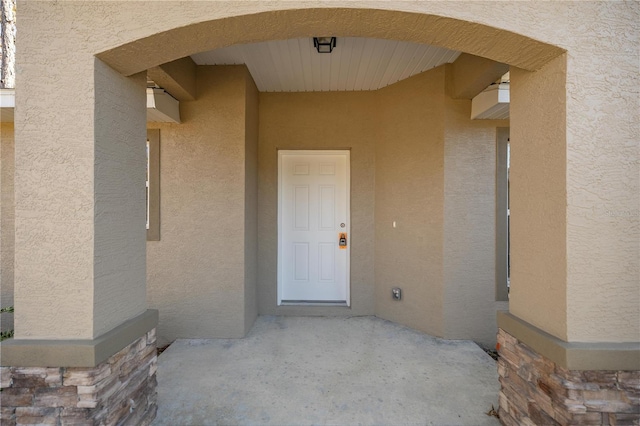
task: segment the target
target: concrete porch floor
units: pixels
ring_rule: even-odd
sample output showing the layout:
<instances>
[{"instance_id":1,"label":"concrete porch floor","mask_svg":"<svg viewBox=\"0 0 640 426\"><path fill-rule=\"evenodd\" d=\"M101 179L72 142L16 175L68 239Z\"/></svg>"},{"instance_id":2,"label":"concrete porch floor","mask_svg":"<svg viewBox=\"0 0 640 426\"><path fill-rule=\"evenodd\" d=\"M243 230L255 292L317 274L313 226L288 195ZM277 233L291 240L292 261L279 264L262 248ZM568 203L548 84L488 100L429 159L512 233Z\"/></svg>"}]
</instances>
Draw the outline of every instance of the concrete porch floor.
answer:
<instances>
[{"instance_id":1,"label":"concrete porch floor","mask_svg":"<svg viewBox=\"0 0 640 426\"><path fill-rule=\"evenodd\" d=\"M495 361L473 342L442 340L375 317L334 318L316 317L281 317L261 316L245 339L177 340L158 359L158 411L155 425L383 425L496 425L498 420L485 414L492 406L496 407L499 387Z\"/></svg>"}]
</instances>

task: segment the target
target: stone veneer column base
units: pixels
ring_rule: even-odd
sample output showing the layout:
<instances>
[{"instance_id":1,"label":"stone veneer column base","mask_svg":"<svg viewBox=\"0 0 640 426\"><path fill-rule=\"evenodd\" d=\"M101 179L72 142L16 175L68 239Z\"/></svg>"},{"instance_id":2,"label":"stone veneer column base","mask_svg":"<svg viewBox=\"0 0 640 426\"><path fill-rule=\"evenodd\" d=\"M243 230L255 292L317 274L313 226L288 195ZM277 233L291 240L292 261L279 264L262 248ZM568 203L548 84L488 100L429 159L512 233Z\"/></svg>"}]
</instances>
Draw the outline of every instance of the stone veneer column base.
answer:
<instances>
[{"instance_id":1,"label":"stone veneer column base","mask_svg":"<svg viewBox=\"0 0 640 426\"><path fill-rule=\"evenodd\" d=\"M27 424L80 425L149 425L156 415L156 370L157 364L156 337L155 328L95 367L52 368L28 367L0 367L0 424L5 425Z\"/></svg>"},{"instance_id":2,"label":"stone veneer column base","mask_svg":"<svg viewBox=\"0 0 640 426\"><path fill-rule=\"evenodd\" d=\"M505 425L640 425L640 371L612 371L568 370L539 354L502 329L499 329L498 336L499 353L498 370L501 389L499 396L499 408L500 422Z\"/></svg>"}]
</instances>

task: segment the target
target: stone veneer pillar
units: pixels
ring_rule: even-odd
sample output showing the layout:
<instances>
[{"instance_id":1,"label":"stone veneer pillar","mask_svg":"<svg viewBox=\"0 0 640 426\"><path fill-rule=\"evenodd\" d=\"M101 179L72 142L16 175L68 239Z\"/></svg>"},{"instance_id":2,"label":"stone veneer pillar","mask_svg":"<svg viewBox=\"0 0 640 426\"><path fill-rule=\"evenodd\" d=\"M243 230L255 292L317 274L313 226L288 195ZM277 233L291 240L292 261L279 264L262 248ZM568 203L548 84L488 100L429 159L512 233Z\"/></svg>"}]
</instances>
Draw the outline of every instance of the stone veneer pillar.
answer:
<instances>
[{"instance_id":1,"label":"stone veneer pillar","mask_svg":"<svg viewBox=\"0 0 640 426\"><path fill-rule=\"evenodd\" d=\"M500 327L498 334L498 346L500 357L498 363L498 370L501 387L499 398L499 412L501 424L509 426L516 425L640 425L640 371L636 369L622 370L603 370L571 369L565 368L541 354ZM626 357L615 355L626 352L632 356L635 351L623 348L610 353L609 359L615 363ZM585 347L579 349L583 353L575 357L574 363L583 362L592 356L587 354ZM552 351L559 353L558 348L547 345ZM567 359L571 359L570 350L566 350ZM600 352L596 357L602 356L605 352Z\"/></svg>"},{"instance_id":2,"label":"stone veneer pillar","mask_svg":"<svg viewBox=\"0 0 640 426\"><path fill-rule=\"evenodd\" d=\"M154 328L95 367L57 367L53 368L33 367L0 367L0 424L5 425L35 424L80 425L149 425L155 417L157 408L156 379L156 329Z\"/></svg>"}]
</instances>

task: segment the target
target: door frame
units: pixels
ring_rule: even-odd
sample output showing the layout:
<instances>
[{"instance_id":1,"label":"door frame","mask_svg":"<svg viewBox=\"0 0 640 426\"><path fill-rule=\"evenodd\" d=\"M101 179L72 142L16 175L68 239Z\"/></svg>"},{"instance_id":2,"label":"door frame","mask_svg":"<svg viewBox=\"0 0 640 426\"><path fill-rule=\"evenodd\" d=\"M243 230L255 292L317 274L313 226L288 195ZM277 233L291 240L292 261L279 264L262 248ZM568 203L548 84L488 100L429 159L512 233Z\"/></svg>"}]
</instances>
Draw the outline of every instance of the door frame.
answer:
<instances>
[{"instance_id":1,"label":"door frame","mask_svg":"<svg viewBox=\"0 0 640 426\"><path fill-rule=\"evenodd\" d=\"M325 303L316 301L293 303L282 302L283 287L282 276L283 267L281 223L282 221L283 201L282 186L282 168L283 156L288 154L303 155L346 155L346 191L347 195L346 208L347 225L345 228L348 238L346 265L346 307L350 307L350 289L351 285L350 266L351 248L353 240L351 233L351 218L350 214L351 196L350 149L277 149L278 158L277 165L278 169L277 180L277 245L277 306L285 306L289 305L304 306L345 306L345 303Z\"/></svg>"}]
</instances>

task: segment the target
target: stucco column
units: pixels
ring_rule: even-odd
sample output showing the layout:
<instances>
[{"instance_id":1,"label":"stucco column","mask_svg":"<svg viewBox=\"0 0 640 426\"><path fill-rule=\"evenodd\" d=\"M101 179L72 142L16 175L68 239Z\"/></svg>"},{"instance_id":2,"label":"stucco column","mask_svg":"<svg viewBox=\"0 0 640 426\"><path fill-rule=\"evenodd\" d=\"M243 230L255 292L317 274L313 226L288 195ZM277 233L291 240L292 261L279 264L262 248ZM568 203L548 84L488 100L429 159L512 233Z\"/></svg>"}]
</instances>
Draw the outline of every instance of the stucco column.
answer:
<instances>
[{"instance_id":1,"label":"stucco column","mask_svg":"<svg viewBox=\"0 0 640 426\"><path fill-rule=\"evenodd\" d=\"M158 312L146 310L145 147L146 136L145 73L125 77L94 57L85 39L69 28L69 19L53 5L48 14L40 4L25 5L18 47L15 119L15 338L1 343L0 387L2 391L2 419L11 422L106 424L149 424L155 416L156 327Z\"/></svg>"},{"instance_id":2,"label":"stucco column","mask_svg":"<svg viewBox=\"0 0 640 426\"><path fill-rule=\"evenodd\" d=\"M85 58L81 72L68 75L37 77L37 66L26 67L18 80L20 90L17 96L16 117L16 173L15 312L16 339L93 339L145 311L145 198L144 194L145 164L145 75L124 78L97 59ZM34 86L26 82L44 78L45 82Z\"/></svg>"},{"instance_id":3,"label":"stucco column","mask_svg":"<svg viewBox=\"0 0 640 426\"><path fill-rule=\"evenodd\" d=\"M511 220L511 277L510 312L498 314L498 339L500 384L500 421L507 425L524 423L526 418L536 424L615 424L638 421L637 383L640 377L640 323L638 198L640 193L638 184L637 55L635 65L622 53L598 53L598 39L588 48L577 48L555 59L535 73L511 68L511 161L510 198ZM615 83L607 84L601 78L610 72L612 63L617 64Z\"/></svg>"},{"instance_id":4,"label":"stucco column","mask_svg":"<svg viewBox=\"0 0 640 426\"><path fill-rule=\"evenodd\" d=\"M519 318L566 342L636 343L640 341L639 246L639 212L637 90L628 85L637 80L637 66L624 67L623 59L616 85L602 86L596 74L607 74L605 61L598 62L585 54L559 57L535 73L512 68L511 143L511 276L510 312Z\"/></svg>"},{"instance_id":5,"label":"stucco column","mask_svg":"<svg viewBox=\"0 0 640 426\"><path fill-rule=\"evenodd\" d=\"M563 340L567 340L566 295L566 102L565 94L566 68L566 54L535 72L528 72L515 68L511 70L511 94L510 117L511 124L510 219L511 239L511 283L509 303L510 312L525 321Z\"/></svg>"},{"instance_id":6,"label":"stucco column","mask_svg":"<svg viewBox=\"0 0 640 426\"><path fill-rule=\"evenodd\" d=\"M77 31L70 31L61 5L22 4L21 35L17 41L18 57L16 83L15 134L15 341L94 340L146 312L145 150L146 130L145 73L125 77L94 57L87 39ZM3 343L3 362L9 348Z\"/></svg>"}]
</instances>

